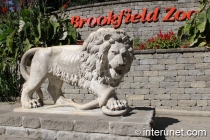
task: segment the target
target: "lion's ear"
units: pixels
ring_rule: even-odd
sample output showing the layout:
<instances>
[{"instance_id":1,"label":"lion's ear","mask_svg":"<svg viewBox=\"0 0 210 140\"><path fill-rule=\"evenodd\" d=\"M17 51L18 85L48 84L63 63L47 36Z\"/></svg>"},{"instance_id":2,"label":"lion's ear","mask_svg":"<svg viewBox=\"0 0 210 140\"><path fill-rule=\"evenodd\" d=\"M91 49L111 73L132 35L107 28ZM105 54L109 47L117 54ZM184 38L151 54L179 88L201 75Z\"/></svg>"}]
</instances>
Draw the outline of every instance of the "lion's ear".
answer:
<instances>
[{"instance_id":1,"label":"lion's ear","mask_svg":"<svg viewBox=\"0 0 210 140\"><path fill-rule=\"evenodd\" d=\"M113 39L110 34L106 34L105 36L104 34L104 42L107 41L109 41L112 45L115 41Z\"/></svg>"},{"instance_id":2,"label":"lion's ear","mask_svg":"<svg viewBox=\"0 0 210 140\"><path fill-rule=\"evenodd\" d=\"M105 34L104 37L104 41L108 41L110 39L111 35L109 34Z\"/></svg>"}]
</instances>

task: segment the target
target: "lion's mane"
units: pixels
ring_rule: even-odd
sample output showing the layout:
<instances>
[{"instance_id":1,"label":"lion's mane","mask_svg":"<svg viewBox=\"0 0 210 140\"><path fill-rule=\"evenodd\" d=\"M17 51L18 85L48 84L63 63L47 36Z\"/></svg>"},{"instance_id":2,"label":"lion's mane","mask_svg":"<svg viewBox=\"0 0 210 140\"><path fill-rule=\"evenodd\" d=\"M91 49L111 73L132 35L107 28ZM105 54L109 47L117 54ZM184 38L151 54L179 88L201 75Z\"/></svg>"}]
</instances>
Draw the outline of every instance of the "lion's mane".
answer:
<instances>
[{"instance_id":1,"label":"lion's mane","mask_svg":"<svg viewBox=\"0 0 210 140\"><path fill-rule=\"evenodd\" d=\"M109 71L108 61L107 57L109 49L110 49L111 45L115 43L115 41L121 42L125 44L127 48L130 53L130 55L133 55L132 41L130 39L123 30L118 29L106 28L102 28L90 34L86 40L85 40L81 50L79 53L80 53L80 62L78 75L71 75L67 73L62 71L60 68L54 66L50 68L50 73L58 77L62 80L72 85L81 87L90 91L90 83L92 79L96 80L106 85L114 86L118 86L122 79L113 79L110 74ZM129 63L126 67L126 68L127 73L130 69L130 65Z\"/></svg>"}]
</instances>

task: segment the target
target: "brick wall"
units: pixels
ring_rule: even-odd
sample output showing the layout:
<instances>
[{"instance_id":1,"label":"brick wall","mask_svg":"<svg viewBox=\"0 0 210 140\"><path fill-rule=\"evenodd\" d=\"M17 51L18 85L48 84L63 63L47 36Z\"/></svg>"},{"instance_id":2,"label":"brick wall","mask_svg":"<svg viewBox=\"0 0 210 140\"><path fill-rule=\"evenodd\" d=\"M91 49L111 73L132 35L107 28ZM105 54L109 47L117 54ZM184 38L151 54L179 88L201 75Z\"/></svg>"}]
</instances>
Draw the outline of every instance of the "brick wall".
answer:
<instances>
[{"instance_id":1,"label":"brick wall","mask_svg":"<svg viewBox=\"0 0 210 140\"><path fill-rule=\"evenodd\" d=\"M123 95L128 101L130 105L137 106L148 106L157 108L162 109L166 109L187 110L191 111L195 110L210 111L210 81L210 52L207 52L206 49L202 49L179 49L143 51L136 52L135 59L133 63L132 68L125 80L119 87L117 91L121 98Z\"/></svg>"},{"instance_id":2,"label":"brick wall","mask_svg":"<svg viewBox=\"0 0 210 140\"><path fill-rule=\"evenodd\" d=\"M196 48L198 49L179 49L157 50L135 51L135 60L133 61L131 70L125 77L120 85L116 88L117 96L121 99L127 99L130 106L138 106L153 107L161 109L193 110L197 110L210 111L210 53L205 49ZM190 10L195 10L199 5L198 0L188 0L166 1L150 1L144 2L141 0L118 0L120 1L92 4L83 6L79 6L71 8L66 12L71 15L69 16L78 15L82 17L87 17L105 15L111 10L118 14L123 8L131 8L133 13L140 12L143 7L153 10L156 7L160 7L160 18L164 17L166 13L164 12L166 7L170 7L174 6L181 10L189 11ZM156 34L160 29L164 31L171 30L176 31L185 22L165 22L159 21L155 23L142 23L140 22L136 24L122 24L120 28L126 31L131 37L138 36L142 39L148 38ZM79 103L86 103L96 98L93 94L89 94L86 90L71 86L64 83L62 90L66 98L72 98ZM99 28L98 26L91 28L85 25L84 27L76 30L82 35L82 39L86 39L89 34ZM50 98L49 94L47 94L47 80L46 83L42 85L42 89L45 94L46 99ZM104 27L113 27L111 25Z\"/></svg>"},{"instance_id":3,"label":"brick wall","mask_svg":"<svg viewBox=\"0 0 210 140\"><path fill-rule=\"evenodd\" d=\"M101 3L90 4L82 6L78 6L67 9L67 13L70 17L75 16L81 16L82 18L86 18L104 16L108 16L108 13L111 11L118 15L122 9L132 9L132 14L139 13L137 12L142 13L142 8L148 8L148 13L154 10L154 8L158 7L160 8L159 21L155 22L147 23L149 22L141 23L143 22L125 24L124 22L120 27L122 29L126 31L131 37L140 36L140 39L143 40L155 35L160 31L158 30L163 30L164 32L168 31L172 31L171 30L176 32L178 28L184 24L184 21L166 22L162 21L166 14L165 8L168 7L176 7L178 11L179 10L189 11L192 10L197 10L199 6L199 0L176 0L166 1L162 0L162 1L158 0L158 1L149 0L145 1L141 0L120 0L116 1L112 1L103 3ZM89 27L85 24L82 28L78 28L77 30L81 35L81 37L84 41L87 37L91 32L96 30L101 27L97 26L93 27ZM105 25L107 26L102 26L105 27L114 27L111 25Z\"/></svg>"},{"instance_id":4,"label":"brick wall","mask_svg":"<svg viewBox=\"0 0 210 140\"><path fill-rule=\"evenodd\" d=\"M160 109L168 109L196 111L200 110L205 111L210 111L210 52L204 48L197 48L191 49L177 49L159 50L155 50L135 51L135 59L132 64L131 71L124 77L123 82L116 88L117 96L121 99L127 99L130 106L153 107ZM65 93L65 97L74 99L74 101L81 103L86 103L96 98L93 94L89 94L86 90L64 84L62 88L63 93ZM47 83L42 85L42 89L45 94L45 98L50 98L46 91Z\"/></svg>"}]
</instances>

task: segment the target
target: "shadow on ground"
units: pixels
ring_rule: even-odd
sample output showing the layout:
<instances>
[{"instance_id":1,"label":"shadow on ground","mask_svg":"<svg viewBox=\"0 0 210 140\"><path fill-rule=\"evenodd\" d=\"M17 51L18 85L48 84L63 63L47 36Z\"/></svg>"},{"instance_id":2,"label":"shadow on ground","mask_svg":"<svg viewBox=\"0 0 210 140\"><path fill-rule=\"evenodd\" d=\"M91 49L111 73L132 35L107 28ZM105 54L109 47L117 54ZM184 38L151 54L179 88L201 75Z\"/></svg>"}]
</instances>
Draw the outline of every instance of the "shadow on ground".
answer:
<instances>
[{"instance_id":1,"label":"shadow on ground","mask_svg":"<svg viewBox=\"0 0 210 140\"><path fill-rule=\"evenodd\" d=\"M155 108L147 107L132 107L128 109L130 110L123 116L126 117L131 116L131 115L136 113L134 113L135 111L140 110L145 110L143 111L152 110L155 112ZM155 117L155 114L154 115ZM134 112L133 112L133 111L134 111Z\"/></svg>"},{"instance_id":2,"label":"shadow on ground","mask_svg":"<svg viewBox=\"0 0 210 140\"><path fill-rule=\"evenodd\" d=\"M154 117L154 126L155 124L154 128L155 130L159 130L159 132L161 132L160 130L166 130L166 129L169 125L173 125L175 123L181 122L177 119L166 117ZM161 136L153 136L153 140L166 140L166 136L165 138L164 133L163 131L160 135ZM167 132L166 133L167 135Z\"/></svg>"}]
</instances>

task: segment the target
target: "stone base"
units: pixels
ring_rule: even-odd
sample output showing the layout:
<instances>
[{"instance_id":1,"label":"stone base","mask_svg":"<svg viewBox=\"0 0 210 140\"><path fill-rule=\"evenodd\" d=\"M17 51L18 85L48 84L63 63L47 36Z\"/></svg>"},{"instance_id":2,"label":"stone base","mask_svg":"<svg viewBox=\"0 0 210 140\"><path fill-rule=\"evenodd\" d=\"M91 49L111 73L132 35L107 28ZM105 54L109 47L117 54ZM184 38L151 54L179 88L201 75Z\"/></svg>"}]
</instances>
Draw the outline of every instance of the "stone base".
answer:
<instances>
[{"instance_id":1,"label":"stone base","mask_svg":"<svg viewBox=\"0 0 210 140\"><path fill-rule=\"evenodd\" d=\"M152 130L153 124L154 110L143 110L135 108L131 108L131 111L125 116L117 116L113 117L102 114L100 109L96 109L92 111L88 110L87 111L77 110L73 108L69 107L55 108L43 108L32 109L28 109L16 108L15 112L6 110L0 110L0 134L11 135L22 137L32 138L36 139L57 140L97 140L101 139L114 140L143 140L150 139L150 136L146 136L142 133L141 135L140 132L144 132L146 130Z\"/></svg>"}]
</instances>

